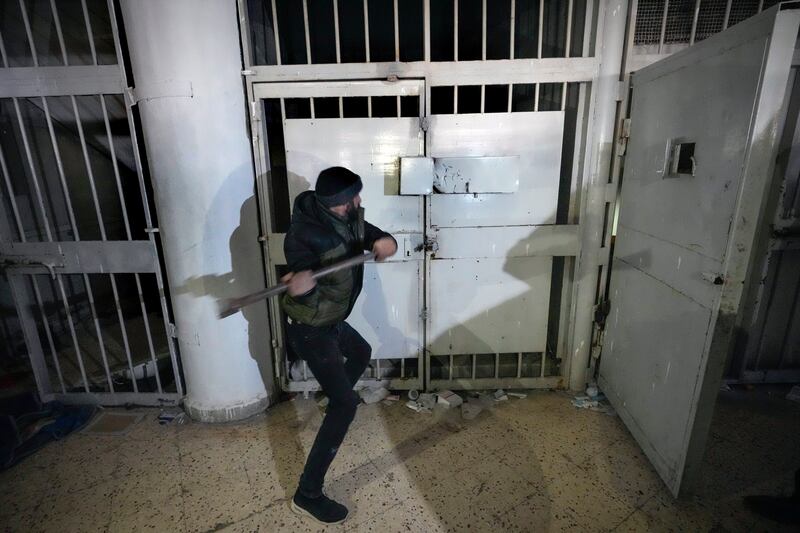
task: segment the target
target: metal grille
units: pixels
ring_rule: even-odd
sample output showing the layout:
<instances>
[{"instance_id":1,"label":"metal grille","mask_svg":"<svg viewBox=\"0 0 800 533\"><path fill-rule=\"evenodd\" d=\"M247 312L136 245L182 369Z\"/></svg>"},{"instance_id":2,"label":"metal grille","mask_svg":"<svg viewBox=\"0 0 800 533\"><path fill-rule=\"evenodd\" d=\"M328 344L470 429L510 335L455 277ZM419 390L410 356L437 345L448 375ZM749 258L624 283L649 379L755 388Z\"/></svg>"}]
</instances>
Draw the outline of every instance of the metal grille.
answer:
<instances>
[{"instance_id":1,"label":"metal grille","mask_svg":"<svg viewBox=\"0 0 800 533\"><path fill-rule=\"evenodd\" d=\"M637 5L634 45L656 45L685 43L690 44L707 38L758 13L760 9L766 9L776 4L777 0L640 0Z\"/></svg>"},{"instance_id":2,"label":"metal grille","mask_svg":"<svg viewBox=\"0 0 800 533\"><path fill-rule=\"evenodd\" d=\"M41 398L112 404L139 403L176 403L182 395L176 351L170 331L167 308L146 184L137 146L133 112L121 93L127 84L121 64L121 51L112 1L40 2L0 2L0 50L4 69L23 67L0 82L0 172L3 192L0 207L0 251Z\"/></svg>"},{"instance_id":3,"label":"metal grille","mask_svg":"<svg viewBox=\"0 0 800 533\"><path fill-rule=\"evenodd\" d=\"M759 9L759 0L739 0L732 2L728 19L728 27L732 26L758 13Z\"/></svg>"},{"instance_id":4,"label":"metal grille","mask_svg":"<svg viewBox=\"0 0 800 533\"><path fill-rule=\"evenodd\" d=\"M555 57L580 57L587 0L301 0L247 0L253 58L255 65L270 65L379 62L446 61Z\"/></svg>"},{"instance_id":5,"label":"metal grille","mask_svg":"<svg viewBox=\"0 0 800 533\"><path fill-rule=\"evenodd\" d=\"M674 43L689 42L691 35L694 11L696 0L670 0L667 13L664 40L665 43Z\"/></svg>"},{"instance_id":6,"label":"metal grille","mask_svg":"<svg viewBox=\"0 0 800 533\"><path fill-rule=\"evenodd\" d=\"M566 110L565 94L569 83L557 83L523 84L478 85L446 86L435 86L431 88L431 114L501 113L506 112L551 111Z\"/></svg>"},{"instance_id":7,"label":"metal grille","mask_svg":"<svg viewBox=\"0 0 800 533\"><path fill-rule=\"evenodd\" d=\"M664 0L639 0L637 9L634 41L636 45L656 44L660 43L662 23L664 16Z\"/></svg>"},{"instance_id":8,"label":"metal grille","mask_svg":"<svg viewBox=\"0 0 800 533\"><path fill-rule=\"evenodd\" d=\"M701 2L698 17L695 41L700 41L723 30L727 4L726 0L706 0Z\"/></svg>"}]
</instances>

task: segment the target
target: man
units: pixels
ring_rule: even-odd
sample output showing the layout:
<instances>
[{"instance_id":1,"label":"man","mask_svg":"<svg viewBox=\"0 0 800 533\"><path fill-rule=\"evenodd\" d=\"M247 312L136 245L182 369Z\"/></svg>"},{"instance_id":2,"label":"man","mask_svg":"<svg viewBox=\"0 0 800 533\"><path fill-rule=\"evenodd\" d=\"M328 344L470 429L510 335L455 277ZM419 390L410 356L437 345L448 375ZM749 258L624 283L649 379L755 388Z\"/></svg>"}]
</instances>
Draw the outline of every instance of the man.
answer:
<instances>
[{"instance_id":1,"label":"man","mask_svg":"<svg viewBox=\"0 0 800 533\"><path fill-rule=\"evenodd\" d=\"M290 227L285 238L284 249L290 273L281 279L288 284L288 290L282 301L287 320L288 343L296 354L306 361L329 401L326 413L310 452L296 492L291 503L292 510L326 524L341 523L347 516L348 508L324 496L322 489L325 475L353 419L360 399L352 389L370 361L371 347L346 321L361 291L363 280L363 264L340 271L314 281L311 276L313 270L371 250L378 262L395 254L398 245L391 235L364 221L359 194L363 186L360 177L346 168L332 167L320 172L314 191L306 191L296 198Z\"/></svg>"}]
</instances>

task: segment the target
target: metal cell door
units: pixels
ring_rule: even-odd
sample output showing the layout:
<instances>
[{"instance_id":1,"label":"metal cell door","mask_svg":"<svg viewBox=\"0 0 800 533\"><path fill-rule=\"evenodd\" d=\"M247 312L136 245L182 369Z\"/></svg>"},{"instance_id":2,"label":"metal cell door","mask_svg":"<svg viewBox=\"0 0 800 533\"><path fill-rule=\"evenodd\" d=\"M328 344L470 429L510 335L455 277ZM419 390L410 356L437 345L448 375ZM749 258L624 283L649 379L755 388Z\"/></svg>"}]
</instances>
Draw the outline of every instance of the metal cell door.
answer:
<instances>
[{"instance_id":1,"label":"metal cell door","mask_svg":"<svg viewBox=\"0 0 800 533\"><path fill-rule=\"evenodd\" d=\"M275 283L285 262L283 247L286 223L276 219L281 206L291 206L299 193L313 188L320 171L331 166L346 166L361 176L364 184L361 194L367 220L393 235L398 243L398 253L383 263L368 262L365 266L363 291L347 321L373 346L372 362L365 379L392 379L391 386L397 388L421 388L423 331L423 242L424 222L422 197L400 195L399 168L400 158L424 155L424 132L421 128L424 88L422 81L401 80L393 82L368 81L316 83L256 84L253 95L267 106L275 102L280 119L278 127L268 128L261 136L259 153L271 156L269 170L259 169L259 180L263 189L271 191L272 214L266 222L270 281ZM282 385L289 390L306 391L318 387L304 364L298 361L289 368L298 369L293 377L283 359L283 318L277 301L271 301L273 327L277 335L276 362ZM278 172L279 159L285 154L283 170ZM282 180L286 188L281 197L279 191ZM271 184L263 179L271 176Z\"/></svg>"},{"instance_id":2,"label":"metal cell door","mask_svg":"<svg viewBox=\"0 0 800 533\"><path fill-rule=\"evenodd\" d=\"M428 199L427 235L430 242L427 265L428 304L427 349L429 387L463 389L501 387L515 388L556 387L560 377L558 370L546 368L545 357L553 256L574 254L568 234L573 228L555 225L565 113L558 111L487 114L434 115L430 119L428 146L435 165L433 190Z\"/></svg>"},{"instance_id":3,"label":"metal cell door","mask_svg":"<svg viewBox=\"0 0 800 533\"><path fill-rule=\"evenodd\" d=\"M770 193L783 118L785 114L792 57L800 20L797 3L785 3L634 74L630 131L621 196L621 206L611 282L611 307L599 372L599 384L674 495L689 490L699 470L724 364L741 321L741 300L754 268L754 250L762 245L756 237L764 222L763 206Z\"/></svg>"},{"instance_id":4,"label":"metal cell door","mask_svg":"<svg viewBox=\"0 0 800 533\"><path fill-rule=\"evenodd\" d=\"M5 44L0 72L0 171L2 182L0 198L0 262L12 293L41 400L115 405L130 404L177 404L184 394L171 329L156 240L137 143L132 104L124 95L127 83L112 1L64 5L8 2L4 14L13 29L0 37ZM62 32L61 19L70 23Z\"/></svg>"}]
</instances>

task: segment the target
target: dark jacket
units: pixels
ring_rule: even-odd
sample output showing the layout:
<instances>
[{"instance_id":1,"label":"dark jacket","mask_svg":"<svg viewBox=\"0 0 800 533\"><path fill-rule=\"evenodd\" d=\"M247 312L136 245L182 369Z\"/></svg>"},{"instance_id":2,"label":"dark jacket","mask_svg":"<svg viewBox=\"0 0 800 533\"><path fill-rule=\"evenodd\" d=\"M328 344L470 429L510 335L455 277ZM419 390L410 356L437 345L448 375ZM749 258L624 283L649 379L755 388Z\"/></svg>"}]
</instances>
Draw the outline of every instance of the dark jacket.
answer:
<instances>
[{"instance_id":1,"label":"dark jacket","mask_svg":"<svg viewBox=\"0 0 800 533\"><path fill-rule=\"evenodd\" d=\"M289 270L293 272L316 269L371 250L376 240L392 236L363 220L363 209L359 208L358 221L350 222L327 209L318 202L313 191L307 191L300 194L295 200L291 223L284 242L284 250ZM318 279L316 287L307 294L292 297L287 292L282 299L282 306L287 315L297 322L313 326L326 326L345 320L350 313L361 291L363 283L363 264Z\"/></svg>"}]
</instances>

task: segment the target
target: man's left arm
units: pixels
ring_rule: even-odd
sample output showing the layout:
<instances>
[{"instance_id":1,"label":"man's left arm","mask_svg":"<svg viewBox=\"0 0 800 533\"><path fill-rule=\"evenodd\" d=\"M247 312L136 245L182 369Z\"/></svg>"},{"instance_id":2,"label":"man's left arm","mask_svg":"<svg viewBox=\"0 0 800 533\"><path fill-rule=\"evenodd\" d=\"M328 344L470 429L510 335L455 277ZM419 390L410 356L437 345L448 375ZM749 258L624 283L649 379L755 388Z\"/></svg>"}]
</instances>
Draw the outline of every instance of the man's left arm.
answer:
<instances>
[{"instance_id":1,"label":"man's left arm","mask_svg":"<svg viewBox=\"0 0 800 533\"><path fill-rule=\"evenodd\" d=\"M364 247L365 250L374 252L378 261L388 258L395 254L397 250L397 242L392 235L380 229L366 221L364 221L365 230Z\"/></svg>"}]
</instances>

